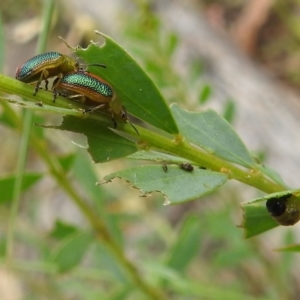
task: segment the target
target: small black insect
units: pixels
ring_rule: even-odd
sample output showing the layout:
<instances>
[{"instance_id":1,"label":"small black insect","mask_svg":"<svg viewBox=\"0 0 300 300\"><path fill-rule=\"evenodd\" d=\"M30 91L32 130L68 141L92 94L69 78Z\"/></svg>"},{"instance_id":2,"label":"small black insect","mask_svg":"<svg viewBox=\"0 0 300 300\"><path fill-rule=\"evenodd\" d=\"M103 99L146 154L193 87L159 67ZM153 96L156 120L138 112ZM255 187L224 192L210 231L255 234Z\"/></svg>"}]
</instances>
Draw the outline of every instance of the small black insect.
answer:
<instances>
[{"instance_id":1,"label":"small black insect","mask_svg":"<svg viewBox=\"0 0 300 300\"><path fill-rule=\"evenodd\" d=\"M182 163L179 165L180 168L186 171L191 172L195 169L194 168L190 163L186 162Z\"/></svg>"},{"instance_id":2,"label":"small black insect","mask_svg":"<svg viewBox=\"0 0 300 300\"><path fill-rule=\"evenodd\" d=\"M167 164L163 164L162 167L163 171L166 172L168 171L168 167Z\"/></svg>"}]
</instances>

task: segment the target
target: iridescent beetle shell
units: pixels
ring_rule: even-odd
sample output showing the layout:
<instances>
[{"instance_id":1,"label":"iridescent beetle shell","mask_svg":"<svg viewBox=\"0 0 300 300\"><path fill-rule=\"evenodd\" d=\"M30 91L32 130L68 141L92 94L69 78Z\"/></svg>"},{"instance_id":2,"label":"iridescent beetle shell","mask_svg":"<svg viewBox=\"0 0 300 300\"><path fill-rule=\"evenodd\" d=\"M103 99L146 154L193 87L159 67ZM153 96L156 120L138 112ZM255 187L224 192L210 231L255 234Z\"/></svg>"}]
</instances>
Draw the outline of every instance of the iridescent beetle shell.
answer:
<instances>
[{"instance_id":1,"label":"iridescent beetle shell","mask_svg":"<svg viewBox=\"0 0 300 300\"><path fill-rule=\"evenodd\" d=\"M80 95L84 98L82 102L86 103L88 101L100 103L107 103L111 101L114 95L112 87L105 81L99 77L89 72L85 71L78 72L73 72L65 75L59 80L55 80L53 87L54 99L55 97L55 92L66 96L75 95Z\"/></svg>"},{"instance_id":2,"label":"iridescent beetle shell","mask_svg":"<svg viewBox=\"0 0 300 300\"><path fill-rule=\"evenodd\" d=\"M34 91L34 95L36 94L42 81L45 80L47 90L48 83L47 79L52 77L57 76L61 78L64 74L75 71L79 71L79 66L78 62L71 58L65 55L63 55L57 52L47 52L42 54L37 55L32 58L19 67L17 68L15 78L23 82L28 83L32 83L37 81L37 83Z\"/></svg>"},{"instance_id":3,"label":"iridescent beetle shell","mask_svg":"<svg viewBox=\"0 0 300 300\"><path fill-rule=\"evenodd\" d=\"M121 103L119 99L114 92L110 84L109 84L104 80L96 75L86 71L80 71L78 72L73 72L67 74L61 78L54 81L52 91L53 89L53 100L54 102L58 94L72 99L77 98L81 102L94 107L91 107L91 109L86 110L86 112L93 111L99 108L105 111L109 111L116 126L114 118L116 116L122 119L126 122L128 119L125 107Z\"/></svg>"}]
</instances>

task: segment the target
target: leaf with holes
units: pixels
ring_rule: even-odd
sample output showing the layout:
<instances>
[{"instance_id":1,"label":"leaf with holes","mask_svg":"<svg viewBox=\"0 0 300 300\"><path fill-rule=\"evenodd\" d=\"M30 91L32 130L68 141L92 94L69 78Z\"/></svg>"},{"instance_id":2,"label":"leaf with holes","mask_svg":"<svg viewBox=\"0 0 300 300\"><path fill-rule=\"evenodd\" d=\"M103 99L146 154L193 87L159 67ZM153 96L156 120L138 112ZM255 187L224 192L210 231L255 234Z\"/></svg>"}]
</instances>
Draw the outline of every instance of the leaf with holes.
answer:
<instances>
[{"instance_id":1,"label":"leaf with holes","mask_svg":"<svg viewBox=\"0 0 300 300\"><path fill-rule=\"evenodd\" d=\"M110 181L114 178L118 177L124 179L132 184L132 186L141 190L142 195L146 195L152 192L157 191L163 194L166 199L166 204L173 204L192 200L212 192L224 184L228 178L225 174L207 170L200 169L194 169L194 171L190 172L183 170L178 166L168 166L166 171L164 171L161 165L146 165L128 169L113 173L104 177L105 182Z\"/></svg>"},{"instance_id":2,"label":"leaf with holes","mask_svg":"<svg viewBox=\"0 0 300 300\"><path fill-rule=\"evenodd\" d=\"M75 49L76 55L83 59L88 64L104 64L107 68L102 68L95 66L88 67L88 70L104 79L111 84L129 113L140 119L145 121L156 127L173 134L178 133L178 129L169 108L153 82L132 57L119 45L111 38L101 33L97 32L105 39L105 43L100 46L93 43L89 45L87 49Z\"/></svg>"},{"instance_id":3,"label":"leaf with holes","mask_svg":"<svg viewBox=\"0 0 300 300\"><path fill-rule=\"evenodd\" d=\"M71 131L84 134L87 138L88 144L88 151L91 155L93 159L96 163L101 162L105 162L119 158L124 157L137 151L138 150L135 143L117 134L99 122L95 120L91 119L82 119L71 116L64 116L63 123L59 126L43 126L45 127Z\"/></svg>"}]
</instances>

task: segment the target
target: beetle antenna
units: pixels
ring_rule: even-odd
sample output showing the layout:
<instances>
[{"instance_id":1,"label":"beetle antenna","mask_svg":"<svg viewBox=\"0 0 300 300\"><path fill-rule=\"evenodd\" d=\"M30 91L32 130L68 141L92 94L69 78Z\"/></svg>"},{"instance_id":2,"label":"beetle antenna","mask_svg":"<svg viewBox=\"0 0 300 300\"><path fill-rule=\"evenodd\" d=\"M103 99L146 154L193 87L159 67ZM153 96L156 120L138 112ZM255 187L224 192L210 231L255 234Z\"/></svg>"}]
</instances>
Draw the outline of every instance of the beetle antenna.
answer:
<instances>
[{"instance_id":1,"label":"beetle antenna","mask_svg":"<svg viewBox=\"0 0 300 300\"><path fill-rule=\"evenodd\" d=\"M128 121L132 128L136 131L137 135L140 135L138 131L134 125L129 121L131 120L128 120Z\"/></svg>"},{"instance_id":2,"label":"beetle antenna","mask_svg":"<svg viewBox=\"0 0 300 300\"><path fill-rule=\"evenodd\" d=\"M93 64L89 64L86 66L96 66L104 68L106 68L106 65L102 64L94 63Z\"/></svg>"}]
</instances>

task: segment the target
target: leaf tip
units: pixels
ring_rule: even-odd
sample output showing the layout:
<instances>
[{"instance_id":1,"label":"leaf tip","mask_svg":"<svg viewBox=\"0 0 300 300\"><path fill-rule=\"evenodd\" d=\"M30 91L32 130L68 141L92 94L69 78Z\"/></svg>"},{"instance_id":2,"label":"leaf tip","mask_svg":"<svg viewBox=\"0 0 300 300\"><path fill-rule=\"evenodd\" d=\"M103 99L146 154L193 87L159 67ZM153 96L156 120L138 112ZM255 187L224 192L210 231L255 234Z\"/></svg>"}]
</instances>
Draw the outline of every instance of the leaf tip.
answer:
<instances>
[{"instance_id":1,"label":"leaf tip","mask_svg":"<svg viewBox=\"0 0 300 300\"><path fill-rule=\"evenodd\" d=\"M75 47L73 47L69 44L68 43L63 37L59 36L57 37L65 44L67 48L71 50L71 52L75 52L75 51L80 49L81 47L79 45Z\"/></svg>"}]
</instances>

